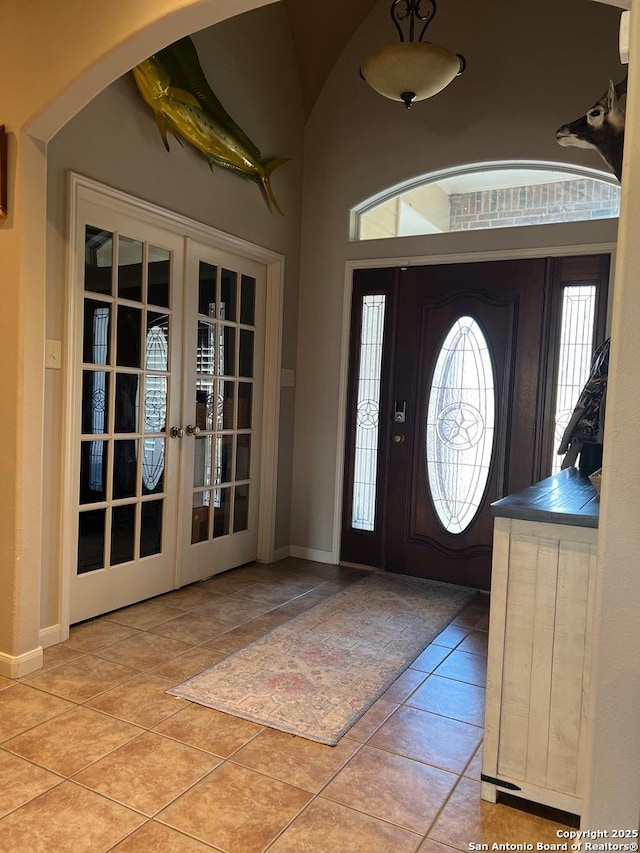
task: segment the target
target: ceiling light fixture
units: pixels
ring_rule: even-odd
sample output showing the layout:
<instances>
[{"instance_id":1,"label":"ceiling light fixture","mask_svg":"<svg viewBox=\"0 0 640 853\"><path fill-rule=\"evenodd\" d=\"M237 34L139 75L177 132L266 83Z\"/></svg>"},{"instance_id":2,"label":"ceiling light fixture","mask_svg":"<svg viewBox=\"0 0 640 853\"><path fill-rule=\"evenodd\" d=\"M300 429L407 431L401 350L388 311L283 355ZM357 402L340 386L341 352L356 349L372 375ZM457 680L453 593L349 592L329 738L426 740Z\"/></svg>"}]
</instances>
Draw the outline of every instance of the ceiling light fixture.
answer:
<instances>
[{"instance_id":1,"label":"ceiling light fixture","mask_svg":"<svg viewBox=\"0 0 640 853\"><path fill-rule=\"evenodd\" d=\"M457 76L465 70L467 60L459 54L454 54L444 47L423 40L427 28L435 16L437 9L435 0L392 0L390 12L391 18L400 36L400 42L384 46L363 61L360 71L361 76L378 93L390 99L403 102L408 110L414 102L431 97L445 88ZM415 40L416 22L418 27L422 26L417 40ZM403 24L408 32L408 40L405 36Z\"/></svg>"}]
</instances>

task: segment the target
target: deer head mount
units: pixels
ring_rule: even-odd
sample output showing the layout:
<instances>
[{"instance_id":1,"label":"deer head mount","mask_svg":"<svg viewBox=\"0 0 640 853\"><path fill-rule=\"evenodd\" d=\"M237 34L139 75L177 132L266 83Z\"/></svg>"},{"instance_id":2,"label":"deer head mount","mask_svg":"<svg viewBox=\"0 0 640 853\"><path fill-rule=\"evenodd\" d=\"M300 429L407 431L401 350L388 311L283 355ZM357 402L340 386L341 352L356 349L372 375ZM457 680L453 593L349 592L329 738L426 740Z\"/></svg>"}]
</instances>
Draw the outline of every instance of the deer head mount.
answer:
<instances>
[{"instance_id":1,"label":"deer head mount","mask_svg":"<svg viewBox=\"0 0 640 853\"><path fill-rule=\"evenodd\" d=\"M625 121L625 112L620 103L621 98L627 94L627 77L615 86L610 79L608 89L585 114L572 122L562 126L555 132L556 139L560 145L595 149L609 166L620 182L621 179Z\"/></svg>"}]
</instances>

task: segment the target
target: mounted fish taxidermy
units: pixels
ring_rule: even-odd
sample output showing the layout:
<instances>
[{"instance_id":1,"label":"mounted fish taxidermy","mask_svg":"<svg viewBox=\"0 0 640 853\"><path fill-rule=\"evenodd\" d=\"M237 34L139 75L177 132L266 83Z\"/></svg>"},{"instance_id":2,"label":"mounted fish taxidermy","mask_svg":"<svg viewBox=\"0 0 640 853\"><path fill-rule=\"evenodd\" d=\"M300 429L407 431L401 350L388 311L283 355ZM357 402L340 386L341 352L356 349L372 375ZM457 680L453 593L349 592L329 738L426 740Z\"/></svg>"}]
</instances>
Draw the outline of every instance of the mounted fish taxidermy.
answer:
<instances>
[{"instance_id":1,"label":"mounted fish taxidermy","mask_svg":"<svg viewBox=\"0 0 640 853\"><path fill-rule=\"evenodd\" d=\"M625 111L620 102L621 98L627 94L627 77L615 86L610 79L608 89L588 111L573 122L561 126L556 132L556 139L560 145L595 149L609 166L619 180L621 181L625 124Z\"/></svg>"},{"instance_id":2,"label":"mounted fish taxidermy","mask_svg":"<svg viewBox=\"0 0 640 853\"><path fill-rule=\"evenodd\" d=\"M189 37L185 37L148 58L132 70L140 94L153 112L166 150L170 150L167 134L170 130L180 142L184 139L203 154L211 167L218 166L257 183L262 191L268 206L282 212L273 192L270 180L271 174L277 167L287 162L288 158L276 158L263 163L260 151L228 114L208 84L198 58L195 46Z\"/></svg>"}]
</instances>

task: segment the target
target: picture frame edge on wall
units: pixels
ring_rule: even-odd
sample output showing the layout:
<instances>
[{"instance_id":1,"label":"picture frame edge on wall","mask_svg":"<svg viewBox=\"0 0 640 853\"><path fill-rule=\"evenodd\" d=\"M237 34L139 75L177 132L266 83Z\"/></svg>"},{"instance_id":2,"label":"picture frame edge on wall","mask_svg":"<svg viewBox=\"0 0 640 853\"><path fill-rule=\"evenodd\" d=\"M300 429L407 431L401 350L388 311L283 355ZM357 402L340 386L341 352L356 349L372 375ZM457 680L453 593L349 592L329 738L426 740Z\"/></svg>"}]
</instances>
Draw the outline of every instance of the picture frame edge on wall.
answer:
<instances>
[{"instance_id":1,"label":"picture frame edge on wall","mask_svg":"<svg viewBox=\"0 0 640 853\"><path fill-rule=\"evenodd\" d=\"M4 123L0 127L0 220L6 218L8 213L7 202L7 137Z\"/></svg>"}]
</instances>

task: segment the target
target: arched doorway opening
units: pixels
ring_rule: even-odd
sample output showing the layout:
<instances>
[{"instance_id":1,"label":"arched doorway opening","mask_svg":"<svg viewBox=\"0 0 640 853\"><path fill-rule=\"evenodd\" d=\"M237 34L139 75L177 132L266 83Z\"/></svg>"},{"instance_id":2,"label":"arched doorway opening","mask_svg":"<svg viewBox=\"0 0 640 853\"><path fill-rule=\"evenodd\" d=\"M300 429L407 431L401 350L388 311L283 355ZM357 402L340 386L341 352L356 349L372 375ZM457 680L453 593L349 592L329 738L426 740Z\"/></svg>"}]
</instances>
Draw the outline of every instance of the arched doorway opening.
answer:
<instances>
[{"instance_id":1,"label":"arched doorway opening","mask_svg":"<svg viewBox=\"0 0 640 853\"><path fill-rule=\"evenodd\" d=\"M0 633L0 673L15 678L33 671L41 666L42 650L39 639L42 553L42 489L44 417L44 392L47 200L46 178L48 141L84 106L107 85L157 49L182 36L247 11L267 5L273 0L195 0L186 4L169 0L162 5L139 0L134 9L124 3L110 15L110 27L101 19L85 23L82 41L74 35L72 5L52 10L59 35L55 43L46 35L46 22L36 31L26 12L16 11L15 20L8 23L18 46L22 37L36 49L40 35L43 40L43 65L49 55L48 73L35 63L31 77L21 64L28 61L14 56L14 79L7 83L4 119L11 130L10 147L9 218L1 236L3 271L14 284L5 315L7 334L3 335L6 370L7 440L13 450L3 457L2 473L9 497L0 532L5 568L0 584L2 601L9 602ZM12 88L19 77L24 86Z\"/></svg>"}]
</instances>

